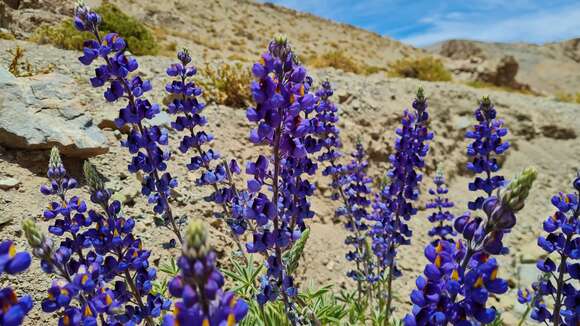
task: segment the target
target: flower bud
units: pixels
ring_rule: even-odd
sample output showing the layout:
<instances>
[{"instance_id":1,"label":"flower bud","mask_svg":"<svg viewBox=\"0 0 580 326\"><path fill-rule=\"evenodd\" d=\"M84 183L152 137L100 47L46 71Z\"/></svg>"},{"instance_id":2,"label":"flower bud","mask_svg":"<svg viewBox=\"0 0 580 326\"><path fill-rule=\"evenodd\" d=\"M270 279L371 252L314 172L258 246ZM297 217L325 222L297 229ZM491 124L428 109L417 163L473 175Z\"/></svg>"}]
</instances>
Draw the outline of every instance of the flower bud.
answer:
<instances>
[{"instance_id":1,"label":"flower bud","mask_svg":"<svg viewBox=\"0 0 580 326\"><path fill-rule=\"evenodd\" d=\"M52 147L50 155L49 164L49 169L58 170L60 170L60 166L62 166L62 162L58 148L55 146L56 147Z\"/></svg>"},{"instance_id":2,"label":"flower bud","mask_svg":"<svg viewBox=\"0 0 580 326\"><path fill-rule=\"evenodd\" d=\"M537 171L532 167L528 167L523 170L521 174L515 177L512 182L508 185L501 195L501 201L503 205L507 205L515 213L522 209L524 207L525 201L528 196L533 183L537 177Z\"/></svg>"},{"instance_id":3,"label":"flower bud","mask_svg":"<svg viewBox=\"0 0 580 326\"><path fill-rule=\"evenodd\" d=\"M198 258L205 255L208 250L207 242L208 238L208 233L207 228L201 219L193 219L189 224L187 229L185 233L185 238L184 255L194 258Z\"/></svg>"},{"instance_id":4,"label":"flower bud","mask_svg":"<svg viewBox=\"0 0 580 326\"><path fill-rule=\"evenodd\" d=\"M33 248L41 248L44 241L45 236L41 233L36 224L32 219L25 219L22 223L22 228L25 234L25 236L29 244Z\"/></svg>"},{"instance_id":5,"label":"flower bud","mask_svg":"<svg viewBox=\"0 0 580 326\"><path fill-rule=\"evenodd\" d=\"M105 186L105 182L104 178L96 168L96 167L87 160L84 162L83 169L85 179L92 193L100 190L104 190Z\"/></svg>"}]
</instances>

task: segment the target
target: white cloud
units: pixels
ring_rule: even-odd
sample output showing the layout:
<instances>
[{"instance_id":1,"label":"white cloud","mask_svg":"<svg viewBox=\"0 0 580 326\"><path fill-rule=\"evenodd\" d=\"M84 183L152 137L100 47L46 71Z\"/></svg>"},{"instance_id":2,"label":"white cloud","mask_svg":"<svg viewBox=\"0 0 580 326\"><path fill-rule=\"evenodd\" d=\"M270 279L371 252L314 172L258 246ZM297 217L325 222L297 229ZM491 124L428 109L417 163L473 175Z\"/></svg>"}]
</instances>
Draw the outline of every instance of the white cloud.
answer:
<instances>
[{"instance_id":1,"label":"white cloud","mask_svg":"<svg viewBox=\"0 0 580 326\"><path fill-rule=\"evenodd\" d=\"M402 41L418 46L424 46L448 39L458 39L456 38L501 42L524 42L541 43L566 39L580 36L580 3L548 10L540 10L518 16L503 17L476 14L462 15L455 17L448 15L431 20L430 25L425 30L403 38Z\"/></svg>"}]
</instances>

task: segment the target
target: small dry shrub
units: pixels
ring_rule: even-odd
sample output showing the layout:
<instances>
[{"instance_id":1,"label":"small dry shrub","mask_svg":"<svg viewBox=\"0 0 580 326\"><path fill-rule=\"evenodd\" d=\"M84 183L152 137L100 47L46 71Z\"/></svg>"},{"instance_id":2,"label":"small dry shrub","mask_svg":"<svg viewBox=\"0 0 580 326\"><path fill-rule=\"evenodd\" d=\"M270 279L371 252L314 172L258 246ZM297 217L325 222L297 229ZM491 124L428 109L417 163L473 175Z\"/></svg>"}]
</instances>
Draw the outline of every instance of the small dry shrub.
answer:
<instances>
[{"instance_id":1,"label":"small dry shrub","mask_svg":"<svg viewBox=\"0 0 580 326\"><path fill-rule=\"evenodd\" d=\"M136 55L153 55L157 54L159 50L158 43L150 29L133 17L126 14L113 4L106 2L94 10L103 17L103 22L101 28L103 35L110 32L116 32L126 40L129 51ZM51 44L60 48L67 49L82 50L84 40L92 38L92 34L85 32L80 32L75 29L71 20L67 20L56 26L44 25L38 28L33 34L29 40L41 44Z\"/></svg>"},{"instance_id":2,"label":"small dry shrub","mask_svg":"<svg viewBox=\"0 0 580 326\"><path fill-rule=\"evenodd\" d=\"M224 63L218 66L207 65L200 70L200 79L198 82L204 91L204 98L209 102L215 103L237 108L242 108L248 106L251 102L251 92L248 86L253 79L251 70L239 63L235 64Z\"/></svg>"},{"instance_id":3,"label":"small dry shrub","mask_svg":"<svg viewBox=\"0 0 580 326\"><path fill-rule=\"evenodd\" d=\"M395 77L411 78L428 81L450 81L452 78L451 74L444 66L441 60L430 57L424 57L422 58L410 58L400 59L390 65L389 66L389 75Z\"/></svg>"},{"instance_id":4,"label":"small dry shrub","mask_svg":"<svg viewBox=\"0 0 580 326\"><path fill-rule=\"evenodd\" d=\"M465 84L467 85L474 88L482 88L495 90L513 93L517 93L531 95L537 95L537 94L531 91L523 89L519 89L505 86L498 86L494 84L477 80L473 80L475 81L470 81Z\"/></svg>"},{"instance_id":5,"label":"small dry shrub","mask_svg":"<svg viewBox=\"0 0 580 326\"><path fill-rule=\"evenodd\" d=\"M46 74L52 72L54 69L54 65L50 65L42 69L34 69L29 61L24 57L25 50L17 45L15 48L7 51L12 55L11 62L8 69L10 73L16 77L28 77L40 74Z\"/></svg>"},{"instance_id":6,"label":"small dry shrub","mask_svg":"<svg viewBox=\"0 0 580 326\"><path fill-rule=\"evenodd\" d=\"M580 92L574 94L562 92L558 92L555 96L556 100L560 102L575 103L576 103L580 104Z\"/></svg>"},{"instance_id":7,"label":"small dry shrub","mask_svg":"<svg viewBox=\"0 0 580 326\"><path fill-rule=\"evenodd\" d=\"M344 53L344 52L340 50L331 51L318 56L313 56L306 59L307 64L315 68L320 68L331 67L347 72L352 72L356 74L360 74L363 73L363 68L351 58Z\"/></svg>"},{"instance_id":8,"label":"small dry shrub","mask_svg":"<svg viewBox=\"0 0 580 326\"><path fill-rule=\"evenodd\" d=\"M15 38L15 37L12 33L8 32L6 32L0 31L0 39L7 40L14 40Z\"/></svg>"}]
</instances>

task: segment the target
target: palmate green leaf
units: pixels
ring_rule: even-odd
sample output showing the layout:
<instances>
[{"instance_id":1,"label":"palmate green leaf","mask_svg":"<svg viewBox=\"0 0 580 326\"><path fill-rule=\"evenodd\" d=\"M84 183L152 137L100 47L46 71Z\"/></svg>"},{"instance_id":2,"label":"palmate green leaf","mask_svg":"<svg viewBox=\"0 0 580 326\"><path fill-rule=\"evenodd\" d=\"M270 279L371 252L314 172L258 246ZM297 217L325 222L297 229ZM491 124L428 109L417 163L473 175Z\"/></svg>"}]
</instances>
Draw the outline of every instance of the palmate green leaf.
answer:
<instances>
[{"instance_id":1,"label":"palmate green leaf","mask_svg":"<svg viewBox=\"0 0 580 326\"><path fill-rule=\"evenodd\" d=\"M283 258L288 274L293 274L296 270L298 268L299 262L310 234L310 229L305 229L302 233L300 238L289 251L284 254Z\"/></svg>"},{"instance_id":2,"label":"palmate green leaf","mask_svg":"<svg viewBox=\"0 0 580 326\"><path fill-rule=\"evenodd\" d=\"M168 262L160 265L159 270L160 271L165 273L172 277L176 277L180 270L176 263L176 259L172 257Z\"/></svg>"},{"instance_id":3,"label":"palmate green leaf","mask_svg":"<svg viewBox=\"0 0 580 326\"><path fill-rule=\"evenodd\" d=\"M253 300L259 291L257 283L258 277L262 273L263 265L254 263L253 256L249 255L247 263L241 263L235 259L231 259L232 269L222 269L223 274L230 280L233 285L232 290L239 296L248 300Z\"/></svg>"}]
</instances>

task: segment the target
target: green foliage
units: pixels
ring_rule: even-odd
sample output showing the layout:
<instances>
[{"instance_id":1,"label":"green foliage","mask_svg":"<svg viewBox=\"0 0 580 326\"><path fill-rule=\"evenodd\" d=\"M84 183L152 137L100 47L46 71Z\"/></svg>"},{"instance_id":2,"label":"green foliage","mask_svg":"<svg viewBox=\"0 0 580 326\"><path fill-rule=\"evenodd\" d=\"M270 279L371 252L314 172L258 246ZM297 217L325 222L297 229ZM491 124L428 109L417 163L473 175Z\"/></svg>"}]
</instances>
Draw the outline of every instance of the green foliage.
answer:
<instances>
[{"instance_id":1,"label":"green foliage","mask_svg":"<svg viewBox=\"0 0 580 326\"><path fill-rule=\"evenodd\" d=\"M95 9L103 18L103 22L101 28L103 35L111 32L115 32L122 36L126 41L130 52L136 55L154 55L158 53L158 44L150 30L143 24L136 19L126 14L114 5L105 1L101 6ZM60 48L67 49L82 50L84 40L91 38L91 34L87 32L80 32L75 29L71 20L67 20L56 26L44 25L39 27L33 34L29 40L41 44L51 44Z\"/></svg>"},{"instance_id":2,"label":"green foliage","mask_svg":"<svg viewBox=\"0 0 580 326\"><path fill-rule=\"evenodd\" d=\"M580 92L579 92L575 94L566 93L562 92L558 92L555 96L556 100L560 102L575 103L580 104Z\"/></svg>"},{"instance_id":3,"label":"green foliage","mask_svg":"<svg viewBox=\"0 0 580 326\"><path fill-rule=\"evenodd\" d=\"M217 67L207 65L201 69L201 77L198 83L205 90L204 97L208 102L220 104L236 108L246 108L251 102L251 94L250 90L247 86L252 82L253 76L250 70L246 67L239 63L233 64L224 63Z\"/></svg>"},{"instance_id":4,"label":"green foliage","mask_svg":"<svg viewBox=\"0 0 580 326\"><path fill-rule=\"evenodd\" d=\"M364 64L356 62L343 51L341 50L336 50L334 51L328 52L318 56L312 56L305 59L306 63L315 68L323 68L330 67L347 72L351 72L357 74L362 74L367 75L377 73L385 70L375 66L368 66Z\"/></svg>"},{"instance_id":5,"label":"green foliage","mask_svg":"<svg viewBox=\"0 0 580 326\"><path fill-rule=\"evenodd\" d=\"M398 60L390 65L389 66L389 75L395 77L411 78L428 81L450 81L452 78L451 74L444 66L441 60L430 57L424 57L415 59L407 58Z\"/></svg>"},{"instance_id":6,"label":"green foliage","mask_svg":"<svg viewBox=\"0 0 580 326\"><path fill-rule=\"evenodd\" d=\"M169 280L174 277L178 275L179 271L179 267L177 266L175 258L172 257L168 263L163 264L159 267L159 271L165 274L164 278L158 277L153 283L152 294L160 294L166 296L168 284Z\"/></svg>"},{"instance_id":7,"label":"green foliage","mask_svg":"<svg viewBox=\"0 0 580 326\"><path fill-rule=\"evenodd\" d=\"M295 272L298 267L300 258L301 258L305 246L310 234L310 229L307 229L302 232L300 239L291 247L293 248L284 254L283 259L287 268L287 273L292 274Z\"/></svg>"},{"instance_id":8,"label":"green foliage","mask_svg":"<svg viewBox=\"0 0 580 326\"><path fill-rule=\"evenodd\" d=\"M229 283L232 285L231 290L248 303L249 307L249 313L239 325L256 325L265 326L270 325L291 326L286 316L284 305L281 301L267 303L263 306L260 306L255 299L260 290L259 283L259 278L263 273L263 264L258 263L253 260L253 256L249 256L247 264L245 262L235 259L231 260L232 269L221 269ZM345 306L341 304L332 292L331 286L325 286L318 289L309 288L301 291L295 300L296 306L300 315L318 325L334 325L339 324L347 314ZM296 244L300 243L301 249L295 249L293 253L286 256L287 261L293 261L294 257L300 257L309 233L307 231Z\"/></svg>"}]
</instances>

